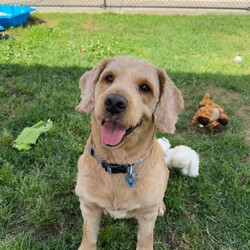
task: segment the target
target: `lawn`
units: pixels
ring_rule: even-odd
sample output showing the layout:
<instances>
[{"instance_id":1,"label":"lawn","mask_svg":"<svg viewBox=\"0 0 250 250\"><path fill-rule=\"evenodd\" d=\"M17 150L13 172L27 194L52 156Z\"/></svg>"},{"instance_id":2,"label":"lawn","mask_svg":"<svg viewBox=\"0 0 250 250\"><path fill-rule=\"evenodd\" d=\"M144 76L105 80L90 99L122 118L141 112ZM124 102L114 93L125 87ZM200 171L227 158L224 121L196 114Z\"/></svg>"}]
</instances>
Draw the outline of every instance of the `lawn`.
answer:
<instances>
[{"instance_id":1,"label":"lawn","mask_svg":"<svg viewBox=\"0 0 250 250\"><path fill-rule=\"evenodd\" d=\"M249 184L250 172L249 168L250 66L250 15L153 16L147 15L87 14L41 14L35 13L25 27L7 29L10 39L0 41L0 222L0 250L56 249L61 250L77 249L82 235L81 231L82 219L77 198L74 193L77 159L82 152L90 130L90 115L79 115L74 109L80 98L78 80L85 71L90 69L102 58L124 54L146 59L166 70L176 85L181 89L185 102L185 108L180 117L175 135L166 135L174 146L182 144L190 146L200 154L200 176L196 178L185 177L178 171L171 171L170 179L165 198L168 213L156 222L154 246L156 250L181 249L204 249L245 250L250 249L250 189ZM112 250L135 249L137 225L135 220L114 220L108 217L103 217L98 243L99 249ZM225 110L229 117L229 124L221 134L215 134L191 124L192 117L200 100L206 92L210 93L214 101L224 106ZM37 121L51 119L55 124L47 134L41 136L32 150L19 152L12 147L12 142L25 127L34 125ZM243 62L238 64L232 59L239 54L243 57Z\"/></svg>"}]
</instances>

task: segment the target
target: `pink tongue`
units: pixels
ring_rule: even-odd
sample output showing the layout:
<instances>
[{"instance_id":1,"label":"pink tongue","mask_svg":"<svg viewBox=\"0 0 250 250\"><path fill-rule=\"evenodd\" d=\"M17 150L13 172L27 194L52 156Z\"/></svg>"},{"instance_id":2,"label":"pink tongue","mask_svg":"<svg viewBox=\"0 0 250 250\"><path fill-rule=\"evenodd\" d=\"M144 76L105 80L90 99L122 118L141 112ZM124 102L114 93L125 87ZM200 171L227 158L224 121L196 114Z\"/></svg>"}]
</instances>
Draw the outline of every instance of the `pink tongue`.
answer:
<instances>
[{"instance_id":1,"label":"pink tongue","mask_svg":"<svg viewBox=\"0 0 250 250\"><path fill-rule=\"evenodd\" d=\"M126 132L126 129L120 125L111 123L109 122L105 122L105 123L101 128L101 138L103 143L107 145L115 146L115 145L119 144Z\"/></svg>"}]
</instances>

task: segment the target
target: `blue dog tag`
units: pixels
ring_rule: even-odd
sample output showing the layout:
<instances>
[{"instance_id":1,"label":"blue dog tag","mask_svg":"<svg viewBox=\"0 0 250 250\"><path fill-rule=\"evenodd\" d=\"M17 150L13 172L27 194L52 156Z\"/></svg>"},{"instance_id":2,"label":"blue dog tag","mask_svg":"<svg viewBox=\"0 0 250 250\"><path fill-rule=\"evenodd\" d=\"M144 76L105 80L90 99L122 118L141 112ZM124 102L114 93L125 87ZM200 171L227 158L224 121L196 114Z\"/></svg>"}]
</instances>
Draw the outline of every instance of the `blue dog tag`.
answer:
<instances>
[{"instance_id":1,"label":"blue dog tag","mask_svg":"<svg viewBox=\"0 0 250 250\"><path fill-rule=\"evenodd\" d=\"M133 188L134 187L135 175L134 173L127 173L126 178L127 186L128 184L129 188Z\"/></svg>"}]
</instances>

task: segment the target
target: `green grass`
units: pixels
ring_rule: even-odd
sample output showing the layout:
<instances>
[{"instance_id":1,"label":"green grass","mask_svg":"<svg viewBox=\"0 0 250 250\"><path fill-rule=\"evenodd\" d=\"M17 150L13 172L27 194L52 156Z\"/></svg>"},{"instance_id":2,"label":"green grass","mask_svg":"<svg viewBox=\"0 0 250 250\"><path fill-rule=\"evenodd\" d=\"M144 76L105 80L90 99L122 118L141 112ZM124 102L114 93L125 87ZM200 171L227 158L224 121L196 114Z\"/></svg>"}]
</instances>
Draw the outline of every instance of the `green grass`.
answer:
<instances>
[{"instance_id":1,"label":"green grass","mask_svg":"<svg viewBox=\"0 0 250 250\"><path fill-rule=\"evenodd\" d=\"M81 239L81 229L82 221L78 201L74 193L77 160L82 151L90 130L90 115L80 115L74 109L79 100L78 80L85 71L91 68L102 58L123 54L127 54L146 59L165 69L183 94L186 106L180 117L175 135L168 136L173 146L183 144L194 148L200 155L200 175L197 179L184 177L177 171L172 171L165 198L167 213L164 218L156 220L154 249L198 249L245 250L250 248L249 149L249 116L250 34L250 15L155 16L139 15L93 14L57 14L35 14L26 27L12 28L7 31L11 39L0 42L0 229L0 250L54 249L77 249ZM114 220L104 216L98 243L99 249L114 250L135 249L137 225L135 220ZM191 120L199 102L207 90L211 94L214 100L223 105L229 117L229 124L223 133L215 134L191 125ZM25 127L50 118L54 123L54 128L48 133L40 137L37 144L29 151L19 152L11 147L11 143ZM234 63L233 58L240 54L244 61L240 64Z\"/></svg>"}]
</instances>

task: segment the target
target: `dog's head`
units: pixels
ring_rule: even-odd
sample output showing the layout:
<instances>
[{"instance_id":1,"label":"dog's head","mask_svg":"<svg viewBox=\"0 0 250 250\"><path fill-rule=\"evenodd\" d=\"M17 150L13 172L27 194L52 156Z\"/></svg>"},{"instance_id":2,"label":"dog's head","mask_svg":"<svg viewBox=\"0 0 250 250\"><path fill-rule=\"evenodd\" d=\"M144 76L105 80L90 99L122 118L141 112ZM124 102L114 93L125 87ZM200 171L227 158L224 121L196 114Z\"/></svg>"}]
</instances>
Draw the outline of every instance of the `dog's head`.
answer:
<instances>
[{"instance_id":1,"label":"dog's head","mask_svg":"<svg viewBox=\"0 0 250 250\"><path fill-rule=\"evenodd\" d=\"M75 108L81 113L92 112L99 126L102 143L109 146L118 146L133 135L131 134L145 136L146 129L151 126L156 126L160 130L167 133L174 133L178 113L183 107L183 100L180 92L173 83L164 71L145 61L128 56L120 56L103 60L99 65L84 74L80 79L81 99L80 104Z\"/></svg>"}]
</instances>

